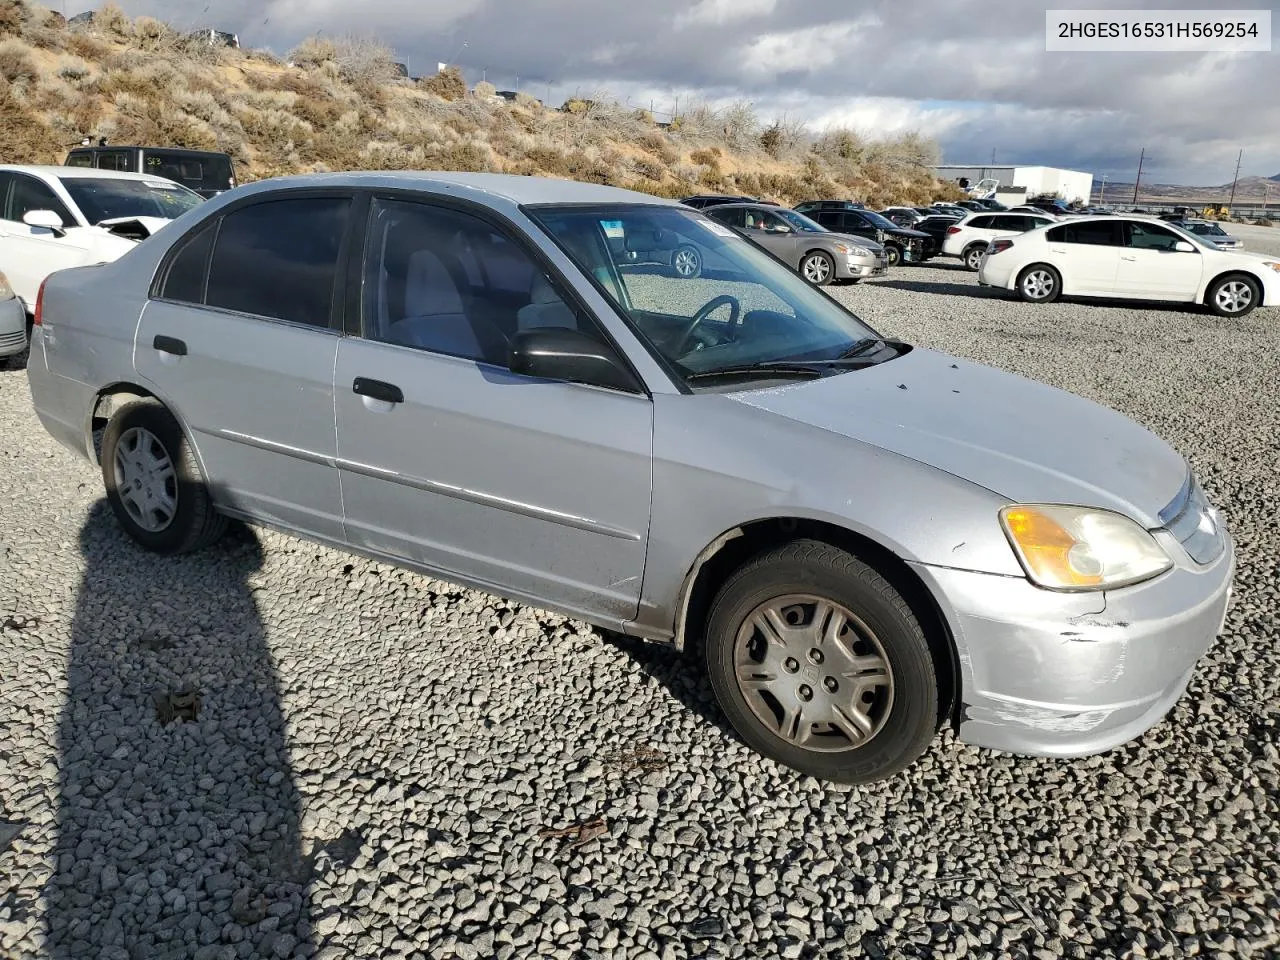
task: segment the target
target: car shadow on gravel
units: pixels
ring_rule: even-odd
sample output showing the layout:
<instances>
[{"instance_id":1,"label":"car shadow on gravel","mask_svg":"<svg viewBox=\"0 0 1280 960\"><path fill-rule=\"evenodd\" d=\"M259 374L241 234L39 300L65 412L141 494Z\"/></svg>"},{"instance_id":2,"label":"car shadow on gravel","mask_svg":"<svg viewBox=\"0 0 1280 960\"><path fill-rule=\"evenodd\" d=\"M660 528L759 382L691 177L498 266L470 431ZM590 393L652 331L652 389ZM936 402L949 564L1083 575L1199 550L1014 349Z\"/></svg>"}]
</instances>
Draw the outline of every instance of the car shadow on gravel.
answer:
<instances>
[{"instance_id":1,"label":"car shadow on gravel","mask_svg":"<svg viewBox=\"0 0 1280 960\"><path fill-rule=\"evenodd\" d=\"M995 299L1001 296L998 292L975 285L944 282L935 282L908 280L890 280L877 280L874 286L891 288L911 292L953 295L981 299Z\"/></svg>"},{"instance_id":2,"label":"car shadow on gravel","mask_svg":"<svg viewBox=\"0 0 1280 960\"><path fill-rule=\"evenodd\" d=\"M644 673L661 683L682 705L708 723L719 728L735 740L741 740L718 706L708 680L695 657L665 645L646 641L610 631L597 630L604 642L626 654Z\"/></svg>"},{"instance_id":3,"label":"car shadow on gravel","mask_svg":"<svg viewBox=\"0 0 1280 960\"><path fill-rule=\"evenodd\" d=\"M189 556L163 557L142 551L118 527L105 500L91 509L79 537L84 566L72 629L65 702L59 732L60 791L54 873L45 892L49 955L56 958L233 960L237 957L310 955L309 865L300 852L300 798L290 766L279 684L249 580L262 563L262 549L253 531L236 525L220 545Z\"/></svg>"}]
</instances>

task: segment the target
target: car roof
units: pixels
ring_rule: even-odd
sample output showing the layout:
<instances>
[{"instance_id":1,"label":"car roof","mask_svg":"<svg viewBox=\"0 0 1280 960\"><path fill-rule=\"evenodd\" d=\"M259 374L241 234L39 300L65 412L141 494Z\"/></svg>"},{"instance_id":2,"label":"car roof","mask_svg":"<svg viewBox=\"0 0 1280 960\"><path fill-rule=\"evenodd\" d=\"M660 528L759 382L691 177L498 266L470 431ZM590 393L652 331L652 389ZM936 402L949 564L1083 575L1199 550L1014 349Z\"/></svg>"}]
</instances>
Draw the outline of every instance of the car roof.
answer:
<instances>
[{"instance_id":1,"label":"car roof","mask_svg":"<svg viewBox=\"0 0 1280 960\"><path fill-rule=\"evenodd\" d=\"M207 156L227 157L229 160L229 154L221 151L211 151L177 147L137 144L82 144L69 148L69 152L94 151L129 150L138 149L171 153Z\"/></svg>"},{"instance_id":2,"label":"car roof","mask_svg":"<svg viewBox=\"0 0 1280 960\"><path fill-rule=\"evenodd\" d=\"M288 188L323 188L414 189L468 196L480 203L497 198L518 205L617 203L646 204L686 209L678 201L614 187L557 179L510 174L398 171L366 171L297 175L261 180L239 187L239 196Z\"/></svg>"},{"instance_id":3,"label":"car roof","mask_svg":"<svg viewBox=\"0 0 1280 960\"><path fill-rule=\"evenodd\" d=\"M133 180L172 183L166 179L152 174L55 165L22 165L4 164L0 166L0 171L22 172L40 176L67 179L79 179L83 178Z\"/></svg>"}]
</instances>

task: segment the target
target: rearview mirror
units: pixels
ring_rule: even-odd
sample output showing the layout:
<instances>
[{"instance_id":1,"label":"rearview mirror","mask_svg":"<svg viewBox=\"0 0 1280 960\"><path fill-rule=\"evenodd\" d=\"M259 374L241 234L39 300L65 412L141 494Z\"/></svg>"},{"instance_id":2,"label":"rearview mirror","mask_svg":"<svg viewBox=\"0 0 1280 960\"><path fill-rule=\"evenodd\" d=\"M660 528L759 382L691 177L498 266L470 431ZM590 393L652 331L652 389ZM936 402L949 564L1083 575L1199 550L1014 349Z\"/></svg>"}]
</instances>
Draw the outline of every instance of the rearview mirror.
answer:
<instances>
[{"instance_id":1,"label":"rearview mirror","mask_svg":"<svg viewBox=\"0 0 1280 960\"><path fill-rule=\"evenodd\" d=\"M547 327L518 332L511 341L508 366L513 373L546 379L576 382L634 393L641 392L640 385L611 346L577 330L561 327Z\"/></svg>"},{"instance_id":2,"label":"rearview mirror","mask_svg":"<svg viewBox=\"0 0 1280 960\"><path fill-rule=\"evenodd\" d=\"M23 223L34 227L48 229L60 236L65 233L62 219L55 211L44 209L28 211L23 217Z\"/></svg>"},{"instance_id":3,"label":"rearview mirror","mask_svg":"<svg viewBox=\"0 0 1280 960\"><path fill-rule=\"evenodd\" d=\"M1195 246L1189 242L1184 240L1180 240L1175 243L1174 250L1177 252L1192 253L1196 252Z\"/></svg>"}]
</instances>

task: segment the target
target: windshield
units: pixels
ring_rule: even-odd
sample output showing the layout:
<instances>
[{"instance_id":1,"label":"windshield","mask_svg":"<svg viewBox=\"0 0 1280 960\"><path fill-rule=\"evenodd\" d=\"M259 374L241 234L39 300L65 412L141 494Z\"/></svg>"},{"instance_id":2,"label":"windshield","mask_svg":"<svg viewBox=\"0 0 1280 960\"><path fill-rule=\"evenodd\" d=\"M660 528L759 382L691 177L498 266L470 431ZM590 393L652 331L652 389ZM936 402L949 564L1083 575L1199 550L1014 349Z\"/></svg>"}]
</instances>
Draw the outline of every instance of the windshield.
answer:
<instances>
[{"instance_id":1,"label":"windshield","mask_svg":"<svg viewBox=\"0 0 1280 960\"><path fill-rule=\"evenodd\" d=\"M527 212L600 289L639 334L683 377L756 364L840 358L855 346L878 337L871 328L784 266L726 227L689 209L631 204L588 207L534 207Z\"/></svg>"},{"instance_id":2,"label":"windshield","mask_svg":"<svg viewBox=\"0 0 1280 960\"><path fill-rule=\"evenodd\" d=\"M800 213L783 208L772 211L787 222L796 232L814 232L819 233L828 232L826 228Z\"/></svg>"},{"instance_id":3,"label":"windshield","mask_svg":"<svg viewBox=\"0 0 1280 960\"><path fill-rule=\"evenodd\" d=\"M220 154L193 154L163 150L143 150L143 172L178 182L194 190L224 191L234 187L234 181L230 158Z\"/></svg>"},{"instance_id":4,"label":"windshield","mask_svg":"<svg viewBox=\"0 0 1280 960\"><path fill-rule=\"evenodd\" d=\"M105 220L129 217L150 217L173 219L204 201L200 195L178 184L121 178L66 177L60 178L63 185L90 224L97 224Z\"/></svg>"},{"instance_id":5,"label":"windshield","mask_svg":"<svg viewBox=\"0 0 1280 960\"><path fill-rule=\"evenodd\" d=\"M1193 223L1189 225L1190 232L1203 235L1224 236L1228 235L1217 224L1203 223Z\"/></svg>"},{"instance_id":6,"label":"windshield","mask_svg":"<svg viewBox=\"0 0 1280 960\"><path fill-rule=\"evenodd\" d=\"M881 229L894 230L902 229L899 226L876 212L865 210L859 212L876 227Z\"/></svg>"}]
</instances>

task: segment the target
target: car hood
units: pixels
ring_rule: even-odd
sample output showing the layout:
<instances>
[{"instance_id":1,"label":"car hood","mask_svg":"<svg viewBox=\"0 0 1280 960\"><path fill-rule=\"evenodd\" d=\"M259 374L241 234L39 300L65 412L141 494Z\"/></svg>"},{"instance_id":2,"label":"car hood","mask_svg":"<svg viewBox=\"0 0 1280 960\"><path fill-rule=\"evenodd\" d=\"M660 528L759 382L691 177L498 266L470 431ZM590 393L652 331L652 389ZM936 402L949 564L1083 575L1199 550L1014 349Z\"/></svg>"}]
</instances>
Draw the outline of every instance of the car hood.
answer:
<instances>
[{"instance_id":1,"label":"car hood","mask_svg":"<svg viewBox=\"0 0 1280 960\"><path fill-rule=\"evenodd\" d=\"M727 394L736 401L916 460L981 486L1015 502L1067 503L1119 511L1149 528L1160 527L1159 513L1177 496L1189 470L1186 461L1164 441L1121 414L1073 394L986 366L916 347L898 358L856 371L782 387Z\"/></svg>"},{"instance_id":2,"label":"car hood","mask_svg":"<svg viewBox=\"0 0 1280 960\"><path fill-rule=\"evenodd\" d=\"M929 234L913 228L897 227L891 229L883 227L883 232L887 235L905 239L929 239Z\"/></svg>"},{"instance_id":3,"label":"car hood","mask_svg":"<svg viewBox=\"0 0 1280 960\"><path fill-rule=\"evenodd\" d=\"M110 232L128 236L134 232L145 232L148 236L153 235L160 229L172 221L167 218L144 216L127 216L102 220L94 225ZM124 232L120 228L125 228Z\"/></svg>"}]
</instances>

